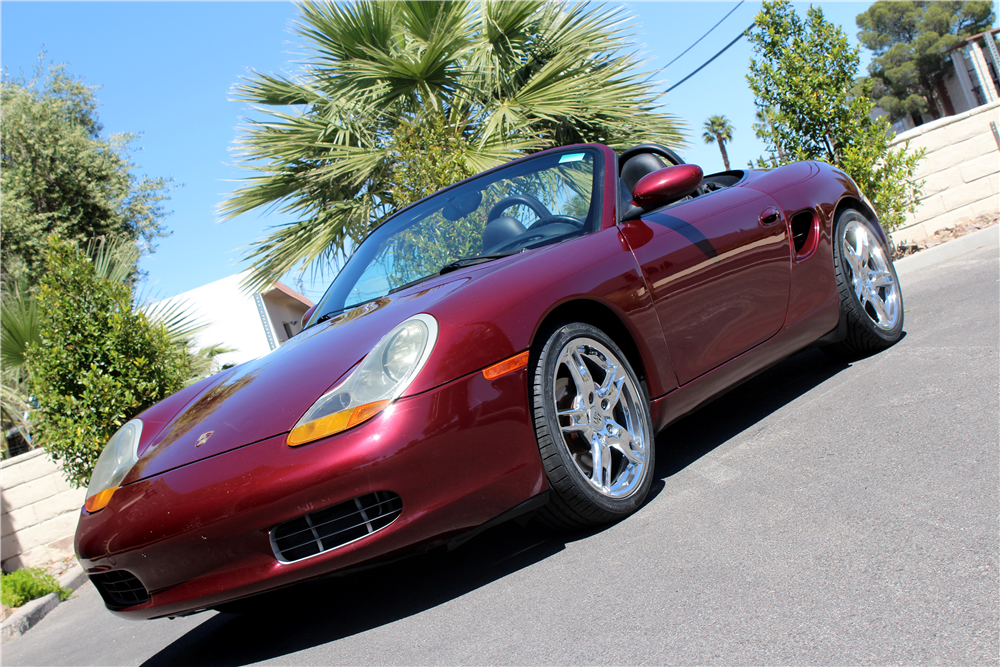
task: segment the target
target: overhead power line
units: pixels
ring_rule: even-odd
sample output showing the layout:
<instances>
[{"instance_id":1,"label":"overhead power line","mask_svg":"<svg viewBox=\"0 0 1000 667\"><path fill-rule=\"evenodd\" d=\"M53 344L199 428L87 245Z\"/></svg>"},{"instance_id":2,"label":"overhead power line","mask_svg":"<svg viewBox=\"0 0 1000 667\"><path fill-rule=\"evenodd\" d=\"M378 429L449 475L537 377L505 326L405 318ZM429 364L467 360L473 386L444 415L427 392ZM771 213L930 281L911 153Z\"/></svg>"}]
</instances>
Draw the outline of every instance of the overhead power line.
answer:
<instances>
[{"instance_id":1,"label":"overhead power line","mask_svg":"<svg viewBox=\"0 0 1000 667\"><path fill-rule=\"evenodd\" d=\"M675 62L689 51L717 27L736 10L739 6L743 4L744 0L740 0L735 7L734 7L718 22L690 46L671 61L664 66L661 70L665 69Z\"/></svg>"},{"instance_id":2,"label":"overhead power line","mask_svg":"<svg viewBox=\"0 0 1000 667\"><path fill-rule=\"evenodd\" d=\"M668 89L667 89L666 93L670 92L685 82L703 69L726 51L749 32L753 25L751 24L733 40L721 50L713 56L707 61L680 81Z\"/></svg>"}]
</instances>

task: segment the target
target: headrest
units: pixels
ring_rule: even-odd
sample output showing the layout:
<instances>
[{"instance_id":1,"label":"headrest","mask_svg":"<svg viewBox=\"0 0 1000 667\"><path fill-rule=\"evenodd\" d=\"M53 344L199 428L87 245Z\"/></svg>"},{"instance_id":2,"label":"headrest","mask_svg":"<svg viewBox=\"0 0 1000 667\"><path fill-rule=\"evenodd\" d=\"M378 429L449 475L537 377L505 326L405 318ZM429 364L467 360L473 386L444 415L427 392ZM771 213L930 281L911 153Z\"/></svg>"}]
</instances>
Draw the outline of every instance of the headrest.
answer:
<instances>
[{"instance_id":1,"label":"headrest","mask_svg":"<svg viewBox=\"0 0 1000 667\"><path fill-rule=\"evenodd\" d=\"M629 159L624 165L621 170L621 177L629 191L630 195L634 190L635 186L641 178L667 166L659 157L651 153L641 153Z\"/></svg>"},{"instance_id":2,"label":"headrest","mask_svg":"<svg viewBox=\"0 0 1000 667\"><path fill-rule=\"evenodd\" d=\"M525 232L526 230L523 224L513 217L505 216L501 216L489 222L485 227L483 234L483 250L484 252Z\"/></svg>"}]
</instances>

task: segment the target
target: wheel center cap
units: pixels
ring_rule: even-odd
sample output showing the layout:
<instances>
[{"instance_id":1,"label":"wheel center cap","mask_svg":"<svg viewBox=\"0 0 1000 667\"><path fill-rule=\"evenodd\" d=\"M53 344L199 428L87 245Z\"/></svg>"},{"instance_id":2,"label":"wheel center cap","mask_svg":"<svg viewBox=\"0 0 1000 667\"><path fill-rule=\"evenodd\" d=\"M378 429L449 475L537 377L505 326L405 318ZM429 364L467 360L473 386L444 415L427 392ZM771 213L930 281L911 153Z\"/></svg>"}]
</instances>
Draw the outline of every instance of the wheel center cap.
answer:
<instances>
[{"instance_id":1,"label":"wheel center cap","mask_svg":"<svg viewBox=\"0 0 1000 667\"><path fill-rule=\"evenodd\" d=\"M595 430L599 430L603 428L604 424L604 420L603 416L597 409L593 409L590 413L590 420L592 425Z\"/></svg>"}]
</instances>

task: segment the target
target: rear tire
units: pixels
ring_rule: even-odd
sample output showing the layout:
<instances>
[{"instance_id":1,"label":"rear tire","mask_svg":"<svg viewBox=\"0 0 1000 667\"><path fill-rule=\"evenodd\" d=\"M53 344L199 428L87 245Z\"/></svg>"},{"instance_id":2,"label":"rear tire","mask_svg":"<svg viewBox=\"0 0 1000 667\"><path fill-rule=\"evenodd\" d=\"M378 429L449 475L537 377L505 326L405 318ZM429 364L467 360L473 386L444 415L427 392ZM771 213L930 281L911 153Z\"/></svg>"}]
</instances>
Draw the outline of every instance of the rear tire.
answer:
<instances>
[{"instance_id":1,"label":"rear tire","mask_svg":"<svg viewBox=\"0 0 1000 667\"><path fill-rule=\"evenodd\" d=\"M641 385L623 353L607 335L593 326L581 322L561 325L539 340L546 341L534 357L532 371L535 428L543 464L551 491L549 504L539 512L543 520L559 528L574 529L603 525L622 519L642 506L652 483L654 460L653 436L648 401Z\"/></svg>"},{"instance_id":2,"label":"rear tire","mask_svg":"<svg viewBox=\"0 0 1000 667\"><path fill-rule=\"evenodd\" d=\"M868 356L892 346L901 338L904 317L902 292L888 250L874 230L873 223L853 209L844 209L836 220L833 249L835 274L840 297L841 317L846 326L845 339L822 349L837 358L854 359Z\"/></svg>"}]
</instances>

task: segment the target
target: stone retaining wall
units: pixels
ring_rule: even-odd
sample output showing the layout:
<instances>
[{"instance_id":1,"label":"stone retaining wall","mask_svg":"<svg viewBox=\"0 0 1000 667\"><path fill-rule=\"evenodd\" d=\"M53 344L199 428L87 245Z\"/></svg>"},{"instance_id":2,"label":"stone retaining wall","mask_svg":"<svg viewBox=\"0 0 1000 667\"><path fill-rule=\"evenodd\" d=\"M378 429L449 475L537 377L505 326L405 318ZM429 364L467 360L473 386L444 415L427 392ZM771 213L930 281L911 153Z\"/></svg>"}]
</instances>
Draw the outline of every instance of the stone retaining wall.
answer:
<instances>
[{"instance_id":1,"label":"stone retaining wall","mask_svg":"<svg viewBox=\"0 0 1000 667\"><path fill-rule=\"evenodd\" d=\"M73 555L73 539L80 511L85 501L86 489L75 488L66 481L61 469L44 450L38 449L3 461L0 467L0 504L2 508L2 542L0 546L0 557L3 571L11 572L21 567L43 566Z\"/></svg>"},{"instance_id":2,"label":"stone retaining wall","mask_svg":"<svg viewBox=\"0 0 1000 667\"><path fill-rule=\"evenodd\" d=\"M891 234L895 242L908 241L919 242L933 235L935 231L953 225L962 218L997 212L1000 208L1000 149L990 127L991 121L1000 127L1000 101L995 101L963 113L943 118L917 127L900 134L892 141L893 145L909 142L910 149L925 148L925 155L914 176L925 179L921 201L915 213L909 214L903 225Z\"/></svg>"}]
</instances>

